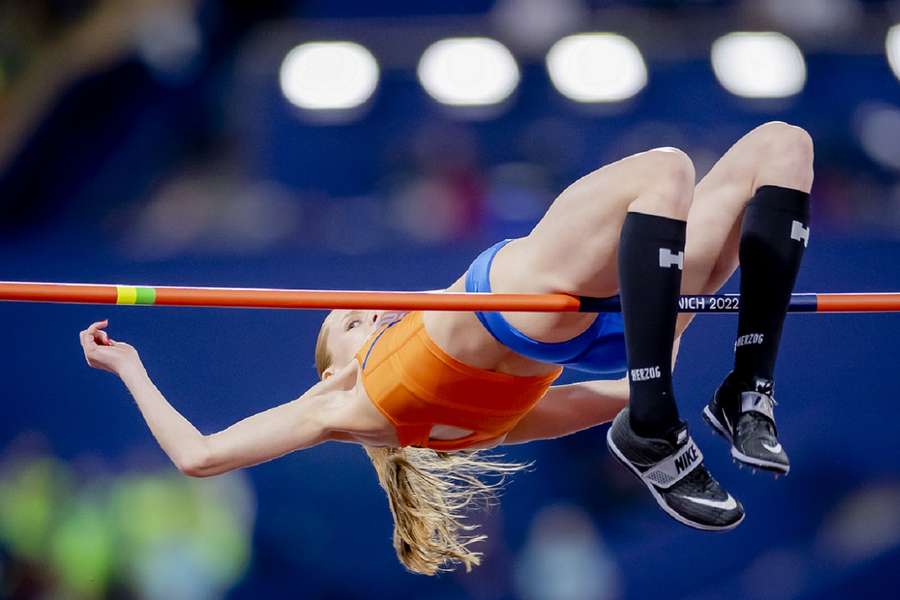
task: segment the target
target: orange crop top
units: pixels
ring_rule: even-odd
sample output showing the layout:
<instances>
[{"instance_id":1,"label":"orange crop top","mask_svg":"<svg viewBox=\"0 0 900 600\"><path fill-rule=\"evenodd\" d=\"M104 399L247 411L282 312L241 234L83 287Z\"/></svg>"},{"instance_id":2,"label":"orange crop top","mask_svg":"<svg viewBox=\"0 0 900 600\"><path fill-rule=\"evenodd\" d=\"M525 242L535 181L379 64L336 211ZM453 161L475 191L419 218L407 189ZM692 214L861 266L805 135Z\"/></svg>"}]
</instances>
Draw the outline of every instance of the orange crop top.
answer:
<instances>
[{"instance_id":1,"label":"orange crop top","mask_svg":"<svg viewBox=\"0 0 900 600\"><path fill-rule=\"evenodd\" d=\"M459 450L506 434L543 396L562 371L561 367L548 375L529 377L516 376L472 367L448 355L433 341L425 330L422 311L407 313L397 321L380 327L369 338L356 355L363 372L363 383L370 400L396 428L401 446L426 447L442 451ZM447 425L474 431L461 439L445 440L429 439L433 425Z\"/></svg>"}]
</instances>

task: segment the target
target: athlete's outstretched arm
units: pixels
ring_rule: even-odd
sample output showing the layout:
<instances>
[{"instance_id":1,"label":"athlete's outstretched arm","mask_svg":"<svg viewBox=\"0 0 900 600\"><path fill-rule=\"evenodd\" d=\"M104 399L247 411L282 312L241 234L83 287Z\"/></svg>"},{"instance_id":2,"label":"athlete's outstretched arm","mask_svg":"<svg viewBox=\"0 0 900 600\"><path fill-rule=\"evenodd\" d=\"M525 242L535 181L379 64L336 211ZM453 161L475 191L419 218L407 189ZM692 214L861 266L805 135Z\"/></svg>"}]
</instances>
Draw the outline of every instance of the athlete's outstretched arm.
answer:
<instances>
[{"instance_id":1,"label":"athlete's outstretched arm","mask_svg":"<svg viewBox=\"0 0 900 600\"><path fill-rule=\"evenodd\" d=\"M118 374L131 393L156 440L179 470L190 476L205 477L260 463L329 439L330 409L340 404L342 394L349 394L356 377L355 362L326 380L317 384L297 399L251 416L218 433L203 435L167 401L149 378L137 352L131 345L110 339L104 330L108 321L95 323L79 335L89 366Z\"/></svg>"},{"instance_id":2,"label":"athlete's outstretched arm","mask_svg":"<svg viewBox=\"0 0 900 600\"><path fill-rule=\"evenodd\" d=\"M628 402L629 390L627 379L617 380L598 380L551 387L544 396L518 423L505 439L504 444L517 444L561 437L598 425L611 421Z\"/></svg>"}]
</instances>

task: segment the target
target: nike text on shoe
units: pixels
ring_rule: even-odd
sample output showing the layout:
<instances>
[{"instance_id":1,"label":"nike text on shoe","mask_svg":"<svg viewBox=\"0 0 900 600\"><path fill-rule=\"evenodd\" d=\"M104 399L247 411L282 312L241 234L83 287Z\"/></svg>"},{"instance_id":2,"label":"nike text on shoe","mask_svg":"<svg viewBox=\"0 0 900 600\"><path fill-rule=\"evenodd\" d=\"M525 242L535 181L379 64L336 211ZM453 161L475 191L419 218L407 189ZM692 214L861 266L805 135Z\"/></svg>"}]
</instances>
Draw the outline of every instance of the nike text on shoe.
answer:
<instances>
[{"instance_id":1,"label":"nike text on shoe","mask_svg":"<svg viewBox=\"0 0 900 600\"><path fill-rule=\"evenodd\" d=\"M713 429L732 444L731 453L734 459L753 468L765 469L778 474L788 474L790 467L789 459L778 439L774 416L774 408L775 404L772 381L755 377L750 383L743 382L732 374L728 376L716 392L713 399L703 410L703 416Z\"/></svg>"},{"instance_id":2,"label":"nike text on shoe","mask_svg":"<svg viewBox=\"0 0 900 600\"><path fill-rule=\"evenodd\" d=\"M607 443L613 455L642 481L665 512L678 521L693 528L712 531L728 530L737 526L745 517L742 505L721 488L705 467L700 450L687 433L686 427L682 427L668 439L642 438L631 429L627 407L617 416L607 434Z\"/></svg>"}]
</instances>

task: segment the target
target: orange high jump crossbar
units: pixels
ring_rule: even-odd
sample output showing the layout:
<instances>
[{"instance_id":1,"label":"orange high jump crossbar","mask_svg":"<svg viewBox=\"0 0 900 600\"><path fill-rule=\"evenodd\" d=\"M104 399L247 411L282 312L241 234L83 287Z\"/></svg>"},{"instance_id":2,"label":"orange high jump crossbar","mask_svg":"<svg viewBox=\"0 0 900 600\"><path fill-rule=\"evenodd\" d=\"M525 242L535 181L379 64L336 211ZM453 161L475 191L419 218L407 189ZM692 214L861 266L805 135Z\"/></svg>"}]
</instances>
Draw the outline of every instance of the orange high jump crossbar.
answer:
<instances>
[{"instance_id":1,"label":"orange high jump crossbar","mask_svg":"<svg viewBox=\"0 0 900 600\"><path fill-rule=\"evenodd\" d=\"M435 292L351 291L200 287L143 286L26 282L0 282L0 301L100 304L285 309L379 309L402 310L539 312L621 312L618 298L597 298L558 294L450 293ZM809 293L792 295L789 312L900 312L900 293ZM737 294L681 296L678 312L689 313L726 313L738 311L740 299Z\"/></svg>"}]
</instances>

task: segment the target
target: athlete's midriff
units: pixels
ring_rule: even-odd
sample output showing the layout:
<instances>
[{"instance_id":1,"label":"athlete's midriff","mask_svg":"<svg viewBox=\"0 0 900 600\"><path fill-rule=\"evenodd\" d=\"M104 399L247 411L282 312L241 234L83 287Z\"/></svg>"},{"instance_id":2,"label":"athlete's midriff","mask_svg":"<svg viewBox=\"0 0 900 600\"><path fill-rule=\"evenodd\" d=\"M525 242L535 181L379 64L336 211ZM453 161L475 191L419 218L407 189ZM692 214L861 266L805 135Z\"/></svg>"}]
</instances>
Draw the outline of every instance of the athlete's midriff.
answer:
<instances>
[{"instance_id":1,"label":"athlete's midriff","mask_svg":"<svg viewBox=\"0 0 900 600\"><path fill-rule=\"evenodd\" d=\"M535 377L522 377L472 367L457 360L448 354L432 340L425 329L421 311L409 313L394 323L381 326L367 341L356 355L363 372L363 384L370 399L383 415L395 426L401 445L425 447L446 451L463 449L506 435L526 413L538 402L561 372L562 367L549 374ZM469 435L454 440L437 440L429 438L434 425L445 425L471 431Z\"/></svg>"}]
</instances>

